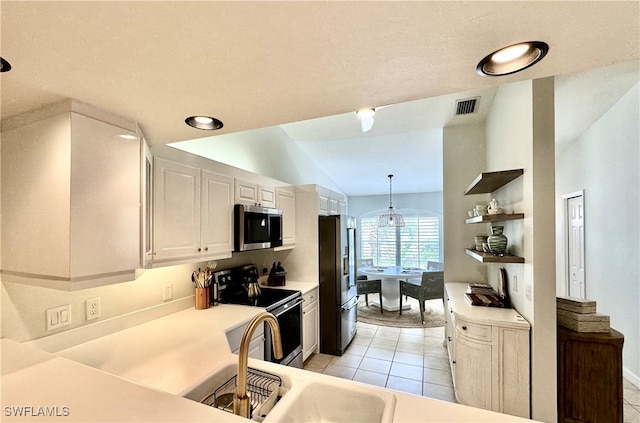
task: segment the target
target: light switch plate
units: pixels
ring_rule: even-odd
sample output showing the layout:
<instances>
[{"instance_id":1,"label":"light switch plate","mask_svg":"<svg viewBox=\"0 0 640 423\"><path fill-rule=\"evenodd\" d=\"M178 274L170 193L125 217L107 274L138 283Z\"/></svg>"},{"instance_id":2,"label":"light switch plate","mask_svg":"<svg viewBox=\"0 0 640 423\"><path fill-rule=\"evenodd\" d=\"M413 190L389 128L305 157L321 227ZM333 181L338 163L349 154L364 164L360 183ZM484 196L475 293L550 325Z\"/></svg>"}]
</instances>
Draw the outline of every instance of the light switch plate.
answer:
<instances>
[{"instance_id":1,"label":"light switch plate","mask_svg":"<svg viewBox=\"0 0 640 423\"><path fill-rule=\"evenodd\" d=\"M71 309L70 305L66 305L54 308L46 310L46 326L47 330L51 330L70 325L71 323Z\"/></svg>"}]
</instances>

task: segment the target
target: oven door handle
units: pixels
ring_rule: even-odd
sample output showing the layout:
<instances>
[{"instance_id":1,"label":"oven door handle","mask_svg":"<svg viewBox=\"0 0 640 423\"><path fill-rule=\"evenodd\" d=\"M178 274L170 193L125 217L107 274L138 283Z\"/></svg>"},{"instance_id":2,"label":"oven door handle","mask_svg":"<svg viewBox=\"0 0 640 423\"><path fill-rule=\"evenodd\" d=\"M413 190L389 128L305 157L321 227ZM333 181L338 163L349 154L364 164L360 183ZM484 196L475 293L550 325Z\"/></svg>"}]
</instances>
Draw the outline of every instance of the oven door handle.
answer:
<instances>
[{"instance_id":1,"label":"oven door handle","mask_svg":"<svg viewBox=\"0 0 640 423\"><path fill-rule=\"evenodd\" d=\"M276 317L289 310L303 303L305 299L300 299L295 302L295 303L291 304L287 303L281 306L275 310L271 312Z\"/></svg>"}]
</instances>

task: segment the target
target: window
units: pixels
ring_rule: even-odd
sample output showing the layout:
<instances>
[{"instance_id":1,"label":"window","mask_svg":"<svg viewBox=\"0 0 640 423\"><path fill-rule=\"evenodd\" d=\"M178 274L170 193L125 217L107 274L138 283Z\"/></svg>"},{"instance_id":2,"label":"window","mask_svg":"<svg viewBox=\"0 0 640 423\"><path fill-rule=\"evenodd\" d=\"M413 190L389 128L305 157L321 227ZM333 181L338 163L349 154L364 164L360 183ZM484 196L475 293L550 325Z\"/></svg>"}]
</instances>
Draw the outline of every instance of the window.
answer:
<instances>
[{"instance_id":1,"label":"window","mask_svg":"<svg viewBox=\"0 0 640 423\"><path fill-rule=\"evenodd\" d=\"M441 217L432 213L421 211L407 211L399 210L405 220L405 227L401 228L387 227L377 227L378 216L385 211L369 213L359 218L358 230L360 247L358 255L360 259L372 259L375 266L427 267L427 261L441 261L442 250L441 245Z\"/></svg>"}]
</instances>

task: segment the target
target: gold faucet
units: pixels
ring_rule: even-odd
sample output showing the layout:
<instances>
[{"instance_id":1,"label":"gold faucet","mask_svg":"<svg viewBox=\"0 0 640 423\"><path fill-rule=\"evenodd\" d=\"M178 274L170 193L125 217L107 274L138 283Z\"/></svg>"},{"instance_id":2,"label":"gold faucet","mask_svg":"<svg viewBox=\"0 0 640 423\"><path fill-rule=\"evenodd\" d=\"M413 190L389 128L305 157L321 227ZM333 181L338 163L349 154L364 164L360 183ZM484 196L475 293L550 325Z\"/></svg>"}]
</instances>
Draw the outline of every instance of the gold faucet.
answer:
<instances>
[{"instance_id":1,"label":"gold faucet","mask_svg":"<svg viewBox=\"0 0 640 423\"><path fill-rule=\"evenodd\" d=\"M272 336L274 357L279 359L283 356L280 329L277 320L274 315L268 312L262 312L254 317L248 324L244 331L240 344L237 377L237 384L233 402L233 408L234 414L247 418L250 418L251 403L247 391L248 356L249 348L253 333L261 322L266 321L270 328Z\"/></svg>"}]
</instances>

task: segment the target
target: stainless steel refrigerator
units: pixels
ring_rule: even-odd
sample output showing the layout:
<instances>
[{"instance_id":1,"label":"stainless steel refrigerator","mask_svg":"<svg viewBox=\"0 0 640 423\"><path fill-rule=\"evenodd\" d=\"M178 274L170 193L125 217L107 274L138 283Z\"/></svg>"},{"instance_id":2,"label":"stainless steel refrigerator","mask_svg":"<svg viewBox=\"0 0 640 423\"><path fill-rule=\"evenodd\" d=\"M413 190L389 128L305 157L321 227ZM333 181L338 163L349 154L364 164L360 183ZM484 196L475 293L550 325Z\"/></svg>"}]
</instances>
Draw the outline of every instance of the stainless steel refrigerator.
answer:
<instances>
[{"instance_id":1,"label":"stainless steel refrigerator","mask_svg":"<svg viewBox=\"0 0 640 423\"><path fill-rule=\"evenodd\" d=\"M352 216L339 215L319 217L319 281L320 323L320 352L325 354L342 355L356 333L357 308L358 298L356 294L356 235L355 220Z\"/></svg>"}]
</instances>

